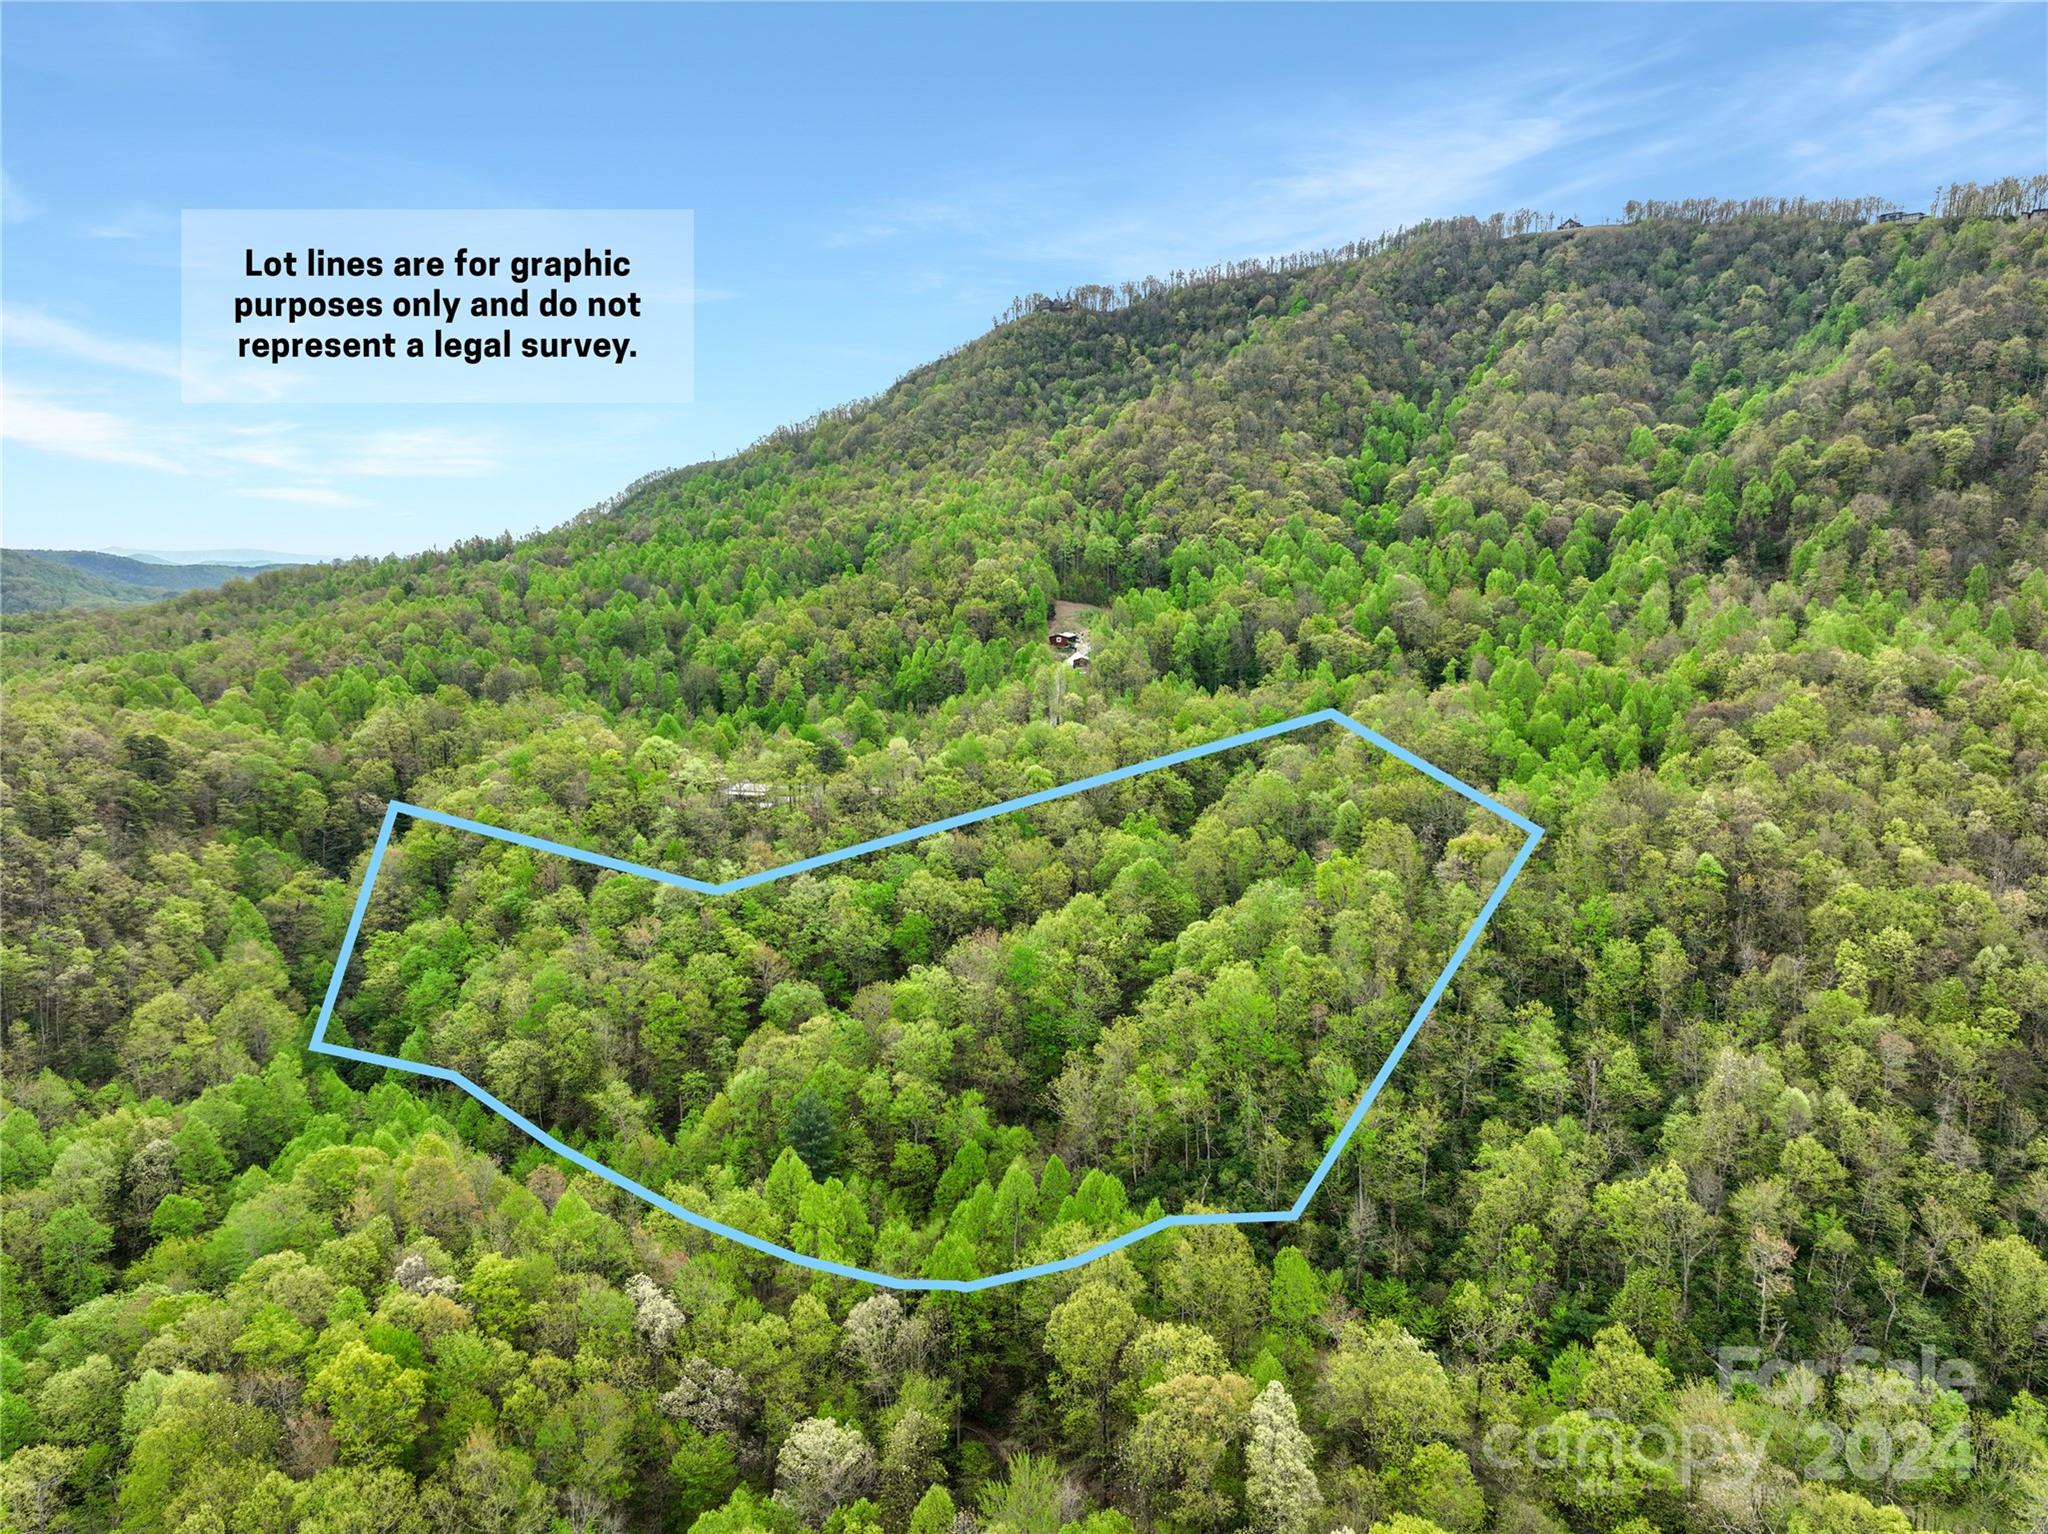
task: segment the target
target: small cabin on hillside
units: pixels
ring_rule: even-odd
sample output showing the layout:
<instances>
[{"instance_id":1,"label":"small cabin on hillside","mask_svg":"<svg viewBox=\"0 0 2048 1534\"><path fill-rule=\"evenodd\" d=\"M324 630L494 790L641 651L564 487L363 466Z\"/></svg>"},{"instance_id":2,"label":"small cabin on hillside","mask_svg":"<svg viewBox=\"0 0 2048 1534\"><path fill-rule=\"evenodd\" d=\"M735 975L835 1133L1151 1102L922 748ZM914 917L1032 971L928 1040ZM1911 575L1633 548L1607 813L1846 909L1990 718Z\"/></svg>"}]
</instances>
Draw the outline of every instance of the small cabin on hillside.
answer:
<instances>
[{"instance_id":1,"label":"small cabin on hillside","mask_svg":"<svg viewBox=\"0 0 2048 1534\"><path fill-rule=\"evenodd\" d=\"M1070 668L1078 670L1087 670L1090 666L1089 656L1077 654L1069 657L1067 664Z\"/></svg>"},{"instance_id":2,"label":"small cabin on hillside","mask_svg":"<svg viewBox=\"0 0 2048 1534\"><path fill-rule=\"evenodd\" d=\"M1054 649L1069 650L1075 647L1079 642L1080 637L1078 633L1071 631L1059 631L1049 634L1049 643Z\"/></svg>"},{"instance_id":3,"label":"small cabin on hillside","mask_svg":"<svg viewBox=\"0 0 2048 1534\"><path fill-rule=\"evenodd\" d=\"M1557 226L1560 231L1578 231L1585 227L1577 218L1567 218Z\"/></svg>"},{"instance_id":4,"label":"small cabin on hillside","mask_svg":"<svg viewBox=\"0 0 2048 1534\"><path fill-rule=\"evenodd\" d=\"M1916 223L1926 217L1925 213L1908 211L1892 211L1878 214L1876 222L1881 224L1902 223Z\"/></svg>"}]
</instances>

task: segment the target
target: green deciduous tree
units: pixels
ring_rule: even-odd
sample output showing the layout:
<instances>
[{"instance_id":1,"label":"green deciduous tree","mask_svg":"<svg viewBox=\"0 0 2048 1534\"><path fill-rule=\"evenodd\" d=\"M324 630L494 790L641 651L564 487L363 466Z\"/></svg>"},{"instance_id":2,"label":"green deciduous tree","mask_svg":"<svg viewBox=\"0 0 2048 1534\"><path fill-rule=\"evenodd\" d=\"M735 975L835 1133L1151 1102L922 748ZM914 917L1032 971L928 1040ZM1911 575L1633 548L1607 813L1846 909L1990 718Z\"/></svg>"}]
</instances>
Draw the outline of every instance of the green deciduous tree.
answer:
<instances>
[{"instance_id":1,"label":"green deciduous tree","mask_svg":"<svg viewBox=\"0 0 2048 1534\"><path fill-rule=\"evenodd\" d=\"M1456 1437L1465 1427L1465 1416L1442 1365L1411 1335L1391 1320L1368 1324L1348 1323L1338 1346L1325 1365L1319 1393L1320 1410L1333 1428L1352 1435L1368 1453L1380 1460L1403 1459L1415 1443Z\"/></svg>"},{"instance_id":2,"label":"green deciduous tree","mask_svg":"<svg viewBox=\"0 0 2048 1534\"><path fill-rule=\"evenodd\" d=\"M416 1435L425 1398L425 1376L360 1341L350 1341L310 1379L307 1397L329 1413L337 1448L345 1460L369 1464L393 1464L405 1457Z\"/></svg>"}]
</instances>

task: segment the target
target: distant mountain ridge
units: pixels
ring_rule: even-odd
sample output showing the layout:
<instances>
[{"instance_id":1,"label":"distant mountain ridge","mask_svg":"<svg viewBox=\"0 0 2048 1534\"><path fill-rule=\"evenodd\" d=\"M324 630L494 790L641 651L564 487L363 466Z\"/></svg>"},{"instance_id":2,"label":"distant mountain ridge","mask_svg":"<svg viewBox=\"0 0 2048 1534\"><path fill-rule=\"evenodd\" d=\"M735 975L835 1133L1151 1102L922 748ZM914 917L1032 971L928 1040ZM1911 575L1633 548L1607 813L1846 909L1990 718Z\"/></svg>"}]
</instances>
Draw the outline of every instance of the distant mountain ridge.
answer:
<instances>
[{"instance_id":1,"label":"distant mountain ridge","mask_svg":"<svg viewBox=\"0 0 2048 1534\"><path fill-rule=\"evenodd\" d=\"M0 611L42 611L81 607L104 607L152 602L186 591L213 588L278 565L237 563L171 564L98 551L37 549L33 550L0 550Z\"/></svg>"},{"instance_id":2,"label":"distant mountain ridge","mask_svg":"<svg viewBox=\"0 0 2048 1534\"><path fill-rule=\"evenodd\" d=\"M117 556L155 566L218 565L263 568L294 565L310 562L305 556L282 551L244 548L171 550L144 549L121 546L108 546L94 552Z\"/></svg>"}]
</instances>

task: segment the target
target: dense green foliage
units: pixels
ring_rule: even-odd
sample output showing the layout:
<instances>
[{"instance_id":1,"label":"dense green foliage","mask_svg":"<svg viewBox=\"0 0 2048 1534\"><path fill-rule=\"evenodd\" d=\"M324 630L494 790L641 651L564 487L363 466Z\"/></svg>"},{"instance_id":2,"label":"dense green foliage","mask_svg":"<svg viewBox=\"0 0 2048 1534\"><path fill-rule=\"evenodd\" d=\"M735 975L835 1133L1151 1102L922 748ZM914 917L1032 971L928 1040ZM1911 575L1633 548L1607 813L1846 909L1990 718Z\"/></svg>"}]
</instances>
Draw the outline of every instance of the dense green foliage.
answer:
<instances>
[{"instance_id":1,"label":"dense green foliage","mask_svg":"<svg viewBox=\"0 0 2048 1534\"><path fill-rule=\"evenodd\" d=\"M887 393L532 540L265 576L136 611L9 620L4 774L6 1115L0 1126L0 1520L20 1529L870 1531L1271 1531L2040 1529L2048 1496L2048 944L2048 465L2048 222L1950 216L1903 226L1692 209L1576 234L1448 222L1342 261L1162 288L1121 305L1026 313ZM753 870L1325 705L1342 708L1546 824L1552 834L1301 1224L1173 1233L1062 1276L968 1297L884 1295L715 1241L563 1167L461 1095L303 1051L375 826L393 796L701 875ZM358 1043L460 1067L652 1187L800 1248L950 1278L1075 1249L1161 1209L1242 1206L1293 1186L1512 850L1512 835L1415 775L1303 736L717 903L421 825L393 851L337 1017ZM1054 602L1094 604L1087 673L1045 646ZM1715 1364L1741 1346L1811 1366L1724 1391Z\"/></svg>"},{"instance_id":2,"label":"dense green foliage","mask_svg":"<svg viewBox=\"0 0 2048 1534\"><path fill-rule=\"evenodd\" d=\"M916 1242L891 1222L958 1215L955 1202L1020 1155L1034 1169L1056 1145L1080 1180L1097 1168L1120 1177L1133 1202L1288 1203L1521 841L1520 833L1355 739L1329 726L1229 753L710 903L626 874L578 880L564 860L429 825L411 831L388 857L369 915L361 981L336 1014L335 1033L380 1053L456 1067L536 1122L595 1137L591 1150L649 1183L713 1181L683 1201L751 1229L752 1193L786 1145L811 1169L842 1169L861 1215L822 1256L867 1264L870 1220L895 1271L919 1272L947 1226L936 1220ZM254 1067L247 1039L215 1033L203 1060L179 1046L177 1025L117 1042L136 1086L175 1098ZM624 794L669 794L687 760L682 748L656 736L636 752ZM857 818L869 789L846 773L806 794L805 814L819 829ZM987 767L979 787L1023 787L995 764L1024 756L1011 730L994 725L958 756ZM982 1272L1010 1267L1036 1222L980 1235ZM920 775L924 791L950 791L944 768Z\"/></svg>"},{"instance_id":3,"label":"dense green foliage","mask_svg":"<svg viewBox=\"0 0 2048 1534\"><path fill-rule=\"evenodd\" d=\"M155 602L168 594L220 586L231 580L248 577L263 567L211 564L161 564L93 551L59 550L0 550L0 613L32 612L75 607L98 607Z\"/></svg>"}]
</instances>

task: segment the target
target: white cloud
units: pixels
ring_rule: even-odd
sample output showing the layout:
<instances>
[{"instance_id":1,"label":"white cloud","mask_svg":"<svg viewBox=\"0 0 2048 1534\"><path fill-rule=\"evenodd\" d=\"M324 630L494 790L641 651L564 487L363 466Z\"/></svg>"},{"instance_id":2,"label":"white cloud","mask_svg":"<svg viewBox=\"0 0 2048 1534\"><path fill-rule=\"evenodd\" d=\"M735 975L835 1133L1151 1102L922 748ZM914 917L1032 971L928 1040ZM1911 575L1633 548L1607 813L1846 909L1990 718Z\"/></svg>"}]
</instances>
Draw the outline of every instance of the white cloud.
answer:
<instances>
[{"instance_id":1,"label":"white cloud","mask_svg":"<svg viewBox=\"0 0 2048 1534\"><path fill-rule=\"evenodd\" d=\"M177 381L181 375L176 349L156 344L96 335L40 309L10 306L0 310L0 344L44 351L96 366L141 373Z\"/></svg>"},{"instance_id":2,"label":"white cloud","mask_svg":"<svg viewBox=\"0 0 2048 1534\"><path fill-rule=\"evenodd\" d=\"M1983 75L1981 33L2023 8L1953 5L1904 14L1844 12L1839 31L1821 39L1818 47L1772 59L1762 79L1703 129L1756 150L1767 183L1809 194L1894 192L1916 206L1918 185L2023 171L2039 163L2048 112L2039 93L2020 93Z\"/></svg>"},{"instance_id":3,"label":"white cloud","mask_svg":"<svg viewBox=\"0 0 2048 1534\"><path fill-rule=\"evenodd\" d=\"M332 486L334 480L488 478L506 470L498 440L490 434L434 427L366 432L312 433L296 422L282 420L251 424L195 424L189 411L173 425L65 401L48 391L8 384L0 398L0 436L21 446L65 457L147 469L167 474L235 480L248 471L312 481L287 485L263 484L233 488L230 493L262 499L332 507L364 504L359 498Z\"/></svg>"},{"instance_id":4,"label":"white cloud","mask_svg":"<svg viewBox=\"0 0 2048 1534\"><path fill-rule=\"evenodd\" d=\"M905 236L927 236L940 232L983 236L992 234L990 208L981 196L965 196L957 198L932 197L895 200L882 205L852 212L842 221L825 232L822 242L827 248L852 248L883 243Z\"/></svg>"},{"instance_id":5,"label":"white cloud","mask_svg":"<svg viewBox=\"0 0 2048 1534\"><path fill-rule=\"evenodd\" d=\"M290 473L304 472L307 466L305 447L294 439L297 427L287 422L274 422L258 425L227 428L226 439L212 449L213 456L227 462L268 470Z\"/></svg>"},{"instance_id":6,"label":"white cloud","mask_svg":"<svg viewBox=\"0 0 2048 1534\"><path fill-rule=\"evenodd\" d=\"M1267 253L1332 245L1433 216L1482 210L1475 201L1497 195L1507 172L1561 146L1577 134L1563 113L1509 114L1464 127L1454 120L1406 123L1396 135L1377 130L1351 133L1343 145L1321 151L1296 172L1272 179L1239 210L1244 235L1257 239ZM1429 144L1427 156L1415 153L1417 143Z\"/></svg>"},{"instance_id":7,"label":"white cloud","mask_svg":"<svg viewBox=\"0 0 2048 1534\"><path fill-rule=\"evenodd\" d=\"M356 507L365 504L361 498L332 488L319 486L257 486L238 489L234 493L245 498L334 509Z\"/></svg>"},{"instance_id":8,"label":"white cloud","mask_svg":"<svg viewBox=\"0 0 2048 1534\"><path fill-rule=\"evenodd\" d=\"M0 438L55 455L179 474L190 470L129 420L109 412L77 408L0 383Z\"/></svg>"},{"instance_id":9,"label":"white cloud","mask_svg":"<svg viewBox=\"0 0 2048 1534\"><path fill-rule=\"evenodd\" d=\"M38 216L42 210L40 204L30 197L10 173L0 167L0 223L11 225L26 222Z\"/></svg>"},{"instance_id":10,"label":"white cloud","mask_svg":"<svg viewBox=\"0 0 2048 1534\"><path fill-rule=\"evenodd\" d=\"M1044 159L1022 175L991 174L932 185L917 195L849 210L817 234L827 248L952 245L969 250L981 271L952 270L961 290L1157 275L1225 259L1324 248L1432 217L1528 206L1589 219L1617 215L1630 197L1795 193L1818 196L1905 192L1927 181L1996 173L2038 162L2045 124L2040 96L1982 79L1981 56L2016 7L1962 6L1897 11L1811 8L1738 76L1700 66L1723 46L1727 22L1681 7L1663 8L1655 25L1623 7L1560 17L1557 39L1520 51L1482 48L1458 64L1384 76L1366 97L1212 104L1218 132L1198 118L1158 126L1180 146L1155 161L1160 174L1132 177L1113 156Z\"/></svg>"},{"instance_id":11,"label":"white cloud","mask_svg":"<svg viewBox=\"0 0 2048 1534\"><path fill-rule=\"evenodd\" d=\"M1998 7L1953 5L1941 7L1938 14L1923 23L1901 22L1889 37L1862 54L1848 71L1829 70L1835 95L1854 98L1880 96L1908 88L1922 81L1937 60L1960 49L1990 22Z\"/></svg>"},{"instance_id":12,"label":"white cloud","mask_svg":"<svg viewBox=\"0 0 2048 1534\"><path fill-rule=\"evenodd\" d=\"M501 454L493 439L482 434L430 427L411 430L388 430L375 432L362 439L354 451L335 464L333 472L357 476L455 478L480 477L498 473L502 467Z\"/></svg>"},{"instance_id":13,"label":"white cloud","mask_svg":"<svg viewBox=\"0 0 2048 1534\"><path fill-rule=\"evenodd\" d=\"M42 352L93 367L159 378L179 384L188 403L203 403L226 397L217 367L204 358L195 358L189 372L178 348L157 343L95 333L45 311L30 307L11 306L0 309L0 344ZM288 390L289 381L271 370L252 376L253 386L280 402ZM238 390L252 386L238 380Z\"/></svg>"},{"instance_id":14,"label":"white cloud","mask_svg":"<svg viewBox=\"0 0 2048 1534\"><path fill-rule=\"evenodd\" d=\"M138 240L152 235L169 231L172 220L166 214L146 204L133 202L111 216L85 225L81 231L87 239L114 241Z\"/></svg>"},{"instance_id":15,"label":"white cloud","mask_svg":"<svg viewBox=\"0 0 2048 1534\"><path fill-rule=\"evenodd\" d=\"M2029 128L2027 108L2013 99L1986 94L1966 102L1934 97L1908 97L1869 106L1856 112L1835 137L1824 142L1808 139L1789 146L1788 153L1807 175L1838 177L1875 165L1936 166L1972 145L2024 134Z\"/></svg>"},{"instance_id":16,"label":"white cloud","mask_svg":"<svg viewBox=\"0 0 2048 1534\"><path fill-rule=\"evenodd\" d=\"M75 363L170 381L183 388L189 400L199 404L217 389L217 367L206 358L191 358L189 370L177 347L118 336L102 336L41 309L0 308L0 343L63 357ZM254 376L254 385L279 402L287 390L287 382L268 370Z\"/></svg>"},{"instance_id":17,"label":"white cloud","mask_svg":"<svg viewBox=\"0 0 2048 1534\"><path fill-rule=\"evenodd\" d=\"M1479 66L1422 92L1394 81L1364 110L1312 101L1213 136L1210 155L1192 147L1193 174L1140 181L1088 161L1022 178L985 177L913 199L857 210L820 236L827 248L953 237L975 247L984 260L1052 267L1071 279L1106 281L1208 265L1214 261L1332 247L1432 217L1485 212L1533 201L1532 184L1559 180L1572 158L1600 157L1610 167L1631 151L1618 129L1669 90L1657 80L1678 45L1637 39L1600 54L1587 49Z\"/></svg>"}]
</instances>

